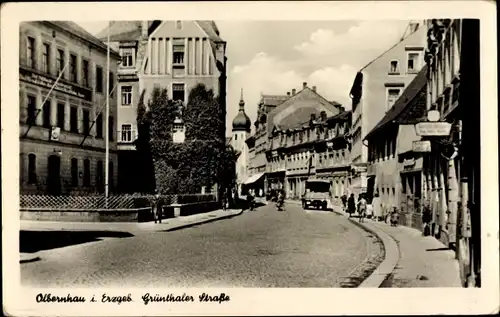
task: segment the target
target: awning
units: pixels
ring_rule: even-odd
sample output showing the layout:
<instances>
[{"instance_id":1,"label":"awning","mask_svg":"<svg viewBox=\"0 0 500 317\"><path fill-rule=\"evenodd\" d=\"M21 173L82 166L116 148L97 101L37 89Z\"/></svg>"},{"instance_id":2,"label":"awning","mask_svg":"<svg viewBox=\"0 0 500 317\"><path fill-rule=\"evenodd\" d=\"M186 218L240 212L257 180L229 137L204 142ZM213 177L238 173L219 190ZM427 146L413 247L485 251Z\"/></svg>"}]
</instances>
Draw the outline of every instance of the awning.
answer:
<instances>
[{"instance_id":1,"label":"awning","mask_svg":"<svg viewBox=\"0 0 500 317\"><path fill-rule=\"evenodd\" d=\"M260 179L260 178L264 176L265 173L259 173L257 174L252 176L245 181L244 184L250 184L254 183Z\"/></svg>"}]
</instances>

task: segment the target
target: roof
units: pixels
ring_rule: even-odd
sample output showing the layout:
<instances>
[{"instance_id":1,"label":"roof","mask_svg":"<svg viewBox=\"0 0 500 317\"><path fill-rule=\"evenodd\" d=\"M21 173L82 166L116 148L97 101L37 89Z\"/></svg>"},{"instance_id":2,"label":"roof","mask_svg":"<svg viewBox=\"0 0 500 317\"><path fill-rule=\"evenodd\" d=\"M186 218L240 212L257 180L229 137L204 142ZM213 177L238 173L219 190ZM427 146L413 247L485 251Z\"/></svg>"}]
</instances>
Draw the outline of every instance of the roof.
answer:
<instances>
[{"instance_id":1,"label":"roof","mask_svg":"<svg viewBox=\"0 0 500 317\"><path fill-rule=\"evenodd\" d=\"M276 106L282 103L289 98L291 97L287 95L265 95L263 94L261 98L261 102L263 105L270 106Z\"/></svg>"},{"instance_id":2,"label":"roof","mask_svg":"<svg viewBox=\"0 0 500 317\"><path fill-rule=\"evenodd\" d=\"M352 113L350 112L352 111L343 111L337 115L328 117L326 120L328 122L335 121L339 121L348 120Z\"/></svg>"},{"instance_id":3,"label":"roof","mask_svg":"<svg viewBox=\"0 0 500 317\"><path fill-rule=\"evenodd\" d=\"M54 25L89 42L102 49L107 51L107 45L90 33L76 23L71 21L44 21ZM117 52L110 48L111 54L119 55Z\"/></svg>"},{"instance_id":4,"label":"roof","mask_svg":"<svg viewBox=\"0 0 500 317\"><path fill-rule=\"evenodd\" d=\"M211 21L197 20L198 25L205 31L211 40L212 40L216 42L223 42L219 35L219 31L214 21Z\"/></svg>"},{"instance_id":5,"label":"roof","mask_svg":"<svg viewBox=\"0 0 500 317\"><path fill-rule=\"evenodd\" d=\"M112 21L110 26L100 31L95 37L102 39L106 38L109 33L111 41L120 41L135 40L141 36L141 31L142 21ZM196 22L205 33L207 33L208 37L212 40L216 42L223 42L219 35L219 31L214 21L202 21L198 20L194 22ZM154 21L148 21L148 35L161 24L161 21L156 20Z\"/></svg>"},{"instance_id":6,"label":"roof","mask_svg":"<svg viewBox=\"0 0 500 317\"><path fill-rule=\"evenodd\" d=\"M314 113L318 119L325 107L334 113L338 113L340 108L339 102L334 104L323 97L308 87L307 87L290 97L278 107L269 112L267 120L267 129L268 133L272 132L275 126L282 130L298 127L300 127L305 123L309 122L312 113ZM274 120L275 116L286 109L294 103L300 103L300 107L296 108L292 113L284 117L280 120L279 124L275 125ZM319 103L324 106L322 108L318 107ZM299 96L304 94L309 94L305 96Z\"/></svg>"},{"instance_id":7,"label":"roof","mask_svg":"<svg viewBox=\"0 0 500 317\"><path fill-rule=\"evenodd\" d=\"M409 115L409 112L413 106L418 106L416 111L410 112L417 116L420 116L419 111L420 113L422 104L418 102L416 103L411 101L418 101L421 91L426 88L427 76L427 66L424 66L413 80L403 92L401 96L397 99L395 103L386 114L372 130L366 135L365 139L367 139L374 134L374 133L390 123L392 123L398 119L403 112ZM425 99L424 101L424 108L425 106Z\"/></svg>"},{"instance_id":8,"label":"roof","mask_svg":"<svg viewBox=\"0 0 500 317\"><path fill-rule=\"evenodd\" d=\"M108 34L110 35L110 40L115 42L120 41L124 41L137 39L141 34L141 25L142 21L111 21L109 26L97 33L96 38L103 39L107 38Z\"/></svg>"}]
</instances>

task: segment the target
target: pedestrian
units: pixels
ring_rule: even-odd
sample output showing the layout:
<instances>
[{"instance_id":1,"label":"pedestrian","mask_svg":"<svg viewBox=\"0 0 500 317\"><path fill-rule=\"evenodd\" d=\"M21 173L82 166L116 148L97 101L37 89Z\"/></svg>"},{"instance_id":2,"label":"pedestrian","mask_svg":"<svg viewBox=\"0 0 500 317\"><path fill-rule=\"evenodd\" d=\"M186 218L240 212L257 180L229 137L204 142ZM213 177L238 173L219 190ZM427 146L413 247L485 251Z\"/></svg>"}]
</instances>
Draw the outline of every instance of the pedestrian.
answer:
<instances>
[{"instance_id":1,"label":"pedestrian","mask_svg":"<svg viewBox=\"0 0 500 317\"><path fill-rule=\"evenodd\" d=\"M397 207L393 206L393 211L391 213L390 220L391 226L397 227L399 220L399 215L397 211Z\"/></svg>"},{"instance_id":2,"label":"pedestrian","mask_svg":"<svg viewBox=\"0 0 500 317\"><path fill-rule=\"evenodd\" d=\"M347 197L344 193L344 195L342 195L341 199L344 211L345 210L347 209Z\"/></svg>"},{"instance_id":3,"label":"pedestrian","mask_svg":"<svg viewBox=\"0 0 500 317\"><path fill-rule=\"evenodd\" d=\"M423 207L425 208L424 209L422 217L423 227L423 234L424 236L428 236L431 234L430 225L432 218L430 209L428 205L427 205Z\"/></svg>"},{"instance_id":4,"label":"pedestrian","mask_svg":"<svg viewBox=\"0 0 500 317\"><path fill-rule=\"evenodd\" d=\"M153 210L155 219L155 223L159 222L160 224L162 220L162 216L161 207L159 206L160 200L160 196L158 193L154 196L153 201Z\"/></svg>"},{"instance_id":5,"label":"pedestrian","mask_svg":"<svg viewBox=\"0 0 500 317\"><path fill-rule=\"evenodd\" d=\"M222 203L223 211L225 211L227 206L228 195L227 194L227 190L224 190L222 199Z\"/></svg>"},{"instance_id":6,"label":"pedestrian","mask_svg":"<svg viewBox=\"0 0 500 317\"><path fill-rule=\"evenodd\" d=\"M259 197L262 197L263 195L263 191L261 187L259 190Z\"/></svg>"},{"instance_id":7,"label":"pedestrian","mask_svg":"<svg viewBox=\"0 0 500 317\"><path fill-rule=\"evenodd\" d=\"M382 212L382 202L378 192L377 193L376 192L372 201L373 215L374 220L377 221L381 220L383 215Z\"/></svg>"},{"instance_id":8,"label":"pedestrian","mask_svg":"<svg viewBox=\"0 0 500 317\"><path fill-rule=\"evenodd\" d=\"M355 211L356 207L355 198L353 193L352 192L348 200L348 204L347 211L349 214L349 219Z\"/></svg>"},{"instance_id":9,"label":"pedestrian","mask_svg":"<svg viewBox=\"0 0 500 317\"><path fill-rule=\"evenodd\" d=\"M365 199L363 194L361 194L360 197L358 204L359 222L364 222L364 219L366 215L367 202Z\"/></svg>"}]
</instances>

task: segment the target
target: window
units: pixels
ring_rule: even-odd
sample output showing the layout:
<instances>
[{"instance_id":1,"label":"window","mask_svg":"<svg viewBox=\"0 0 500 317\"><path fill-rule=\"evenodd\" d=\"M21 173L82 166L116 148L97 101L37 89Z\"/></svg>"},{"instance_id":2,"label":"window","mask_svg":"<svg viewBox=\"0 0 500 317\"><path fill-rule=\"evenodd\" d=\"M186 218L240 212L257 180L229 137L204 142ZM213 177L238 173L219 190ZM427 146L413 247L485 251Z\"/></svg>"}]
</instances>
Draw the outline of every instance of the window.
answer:
<instances>
[{"instance_id":1,"label":"window","mask_svg":"<svg viewBox=\"0 0 500 317\"><path fill-rule=\"evenodd\" d=\"M100 159L97 163L96 172L96 185L99 191L102 191L104 188L104 178L103 180L104 172L103 163Z\"/></svg>"},{"instance_id":2,"label":"window","mask_svg":"<svg viewBox=\"0 0 500 317\"><path fill-rule=\"evenodd\" d=\"M89 87L89 61L87 60L83 60L82 65L82 73L83 83L82 83L85 87Z\"/></svg>"},{"instance_id":3,"label":"window","mask_svg":"<svg viewBox=\"0 0 500 317\"><path fill-rule=\"evenodd\" d=\"M50 73L50 44L46 43L43 43L43 54L42 67L42 71L46 73Z\"/></svg>"},{"instance_id":4,"label":"window","mask_svg":"<svg viewBox=\"0 0 500 317\"><path fill-rule=\"evenodd\" d=\"M418 70L418 67L419 53L408 53L408 60L407 71L410 72L414 72Z\"/></svg>"},{"instance_id":5,"label":"window","mask_svg":"<svg viewBox=\"0 0 500 317\"><path fill-rule=\"evenodd\" d=\"M182 29L182 21L176 21L176 27L178 30Z\"/></svg>"},{"instance_id":6,"label":"window","mask_svg":"<svg viewBox=\"0 0 500 317\"><path fill-rule=\"evenodd\" d=\"M134 65L134 60L135 50L132 48L126 48L122 49L122 67L133 67Z\"/></svg>"},{"instance_id":7,"label":"window","mask_svg":"<svg viewBox=\"0 0 500 317\"><path fill-rule=\"evenodd\" d=\"M83 112L83 133L86 135L88 135L90 130L90 114L89 110L84 109Z\"/></svg>"},{"instance_id":8,"label":"window","mask_svg":"<svg viewBox=\"0 0 500 317\"><path fill-rule=\"evenodd\" d=\"M114 119L111 115L108 120L109 125L108 128L108 137L109 141L113 141L114 139Z\"/></svg>"},{"instance_id":9,"label":"window","mask_svg":"<svg viewBox=\"0 0 500 317\"><path fill-rule=\"evenodd\" d=\"M27 106L28 110L27 119L27 124L31 125L35 125L36 123L36 116L37 112L36 107L36 97L29 95L27 97L28 101L28 105Z\"/></svg>"},{"instance_id":10,"label":"window","mask_svg":"<svg viewBox=\"0 0 500 317\"><path fill-rule=\"evenodd\" d=\"M58 103L57 106L57 126L62 130L64 129L65 113L65 104L63 103Z\"/></svg>"},{"instance_id":11,"label":"window","mask_svg":"<svg viewBox=\"0 0 500 317\"><path fill-rule=\"evenodd\" d=\"M99 114L96 121L96 137L101 138L103 138L103 129L102 114Z\"/></svg>"},{"instance_id":12,"label":"window","mask_svg":"<svg viewBox=\"0 0 500 317\"><path fill-rule=\"evenodd\" d=\"M237 133L235 136L235 140L237 140Z\"/></svg>"},{"instance_id":13,"label":"window","mask_svg":"<svg viewBox=\"0 0 500 317\"><path fill-rule=\"evenodd\" d=\"M96 92L99 93L103 93L103 68L99 66L96 66Z\"/></svg>"},{"instance_id":14,"label":"window","mask_svg":"<svg viewBox=\"0 0 500 317\"><path fill-rule=\"evenodd\" d=\"M89 159L85 159L84 162L83 185L86 186L90 186L90 161Z\"/></svg>"},{"instance_id":15,"label":"window","mask_svg":"<svg viewBox=\"0 0 500 317\"><path fill-rule=\"evenodd\" d=\"M122 125L121 136L121 141L124 142L131 142L132 140L132 126L129 124L124 124Z\"/></svg>"},{"instance_id":16,"label":"window","mask_svg":"<svg viewBox=\"0 0 500 317\"><path fill-rule=\"evenodd\" d=\"M74 133L78 133L78 111L77 107L71 107L70 112L70 131Z\"/></svg>"},{"instance_id":17,"label":"window","mask_svg":"<svg viewBox=\"0 0 500 317\"><path fill-rule=\"evenodd\" d=\"M76 55L72 54L70 54L70 81L77 83L77 71L76 69L77 59Z\"/></svg>"},{"instance_id":18,"label":"window","mask_svg":"<svg viewBox=\"0 0 500 317\"><path fill-rule=\"evenodd\" d=\"M389 72L390 74L394 74L399 73L399 68L398 61L396 60L392 60L390 63L390 68Z\"/></svg>"},{"instance_id":19,"label":"window","mask_svg":"<svg viewBox=\"0 0 500 317\"><path fill-rule=\"evenodd\" d=\"M32 184L36 183L37 178L36 171L36 155L34 154L29 154L28 157L28 184Z\"/></svg>"},{"instance_id":20,"label":"window","mask_svg":"<svg viewBox=\"0 0 500 317\"><path fill-rule=\"evenodd\" d=\"M51 104L51 100L49 99L47 99L44 104L43 107L43 126L47 128L50 128L51 126Z\"/></svg>"},{"instance_id":21,"label":"window","mask_svg":"<svg viewBox=\"0 0 500 317\"><path fill-rule=\"evenodd\" d=\"M121 104L124 105L130 105L132 102L132 86L122 86L121 89L121 95L122 99Z\"/></svg>"},{"instance_id":22,"label":"window","mask_svg":"<svg viewBox=\"0 0 500 317\"><path fill-rule=\"evenodd\" d=\"M78 185L78 161L76 158L72 158L71 161L71 177L72 181L71 182L72 186L77 187Z\"/></svg>"},{"instance_id":23,"label":"window","mask_svg":"<svg viewBox=\"0 0 500 317\"><path fill-rule=\"evenodd\" d=\"M398 89L392 88L390 89L388 89L387 96L387 105L386 110L389 110L394 104L399 97L401 90L402 89Z\"/></svg>"},{"instance_id":24,"label":"window","mask_svg":"<svg viewBox=\"0 0 500 317\"><path fill-rule=\"evenodd\" d=\"M109 74L109 89L108 94L111 96L109 97L113 97L114 80L114 75L111 71Z\"/></svg>"},{"instance_id":25,"label":"window","mask_svg":"<svg viewBox=\"0 0 500 317\"><path fill-rule=\"evenodd\" d=\"M64 74L63 71L65 62L64 53L65 55L64 50L60 49L58 49L57 60L57 68L58 74L57 72L58 77L62 72L61 78L64 78Z\"/></svg>"},{"instance_id":26,"label":"window","mask_svg":"<svg viewBox=\"0 0 500 317\"><path fill-rule=\"evenodd\" d=\"M173 84L172 87L173 95L172 93L172 98L174 101L179 100L181 100L183 103L185 100L185 95L184 84Z\"/></svg>"},{"instance_id":27,"label":"window","mask_svg":"<svg viewBox=\"0 0 500 317\"><path fill-rule=\"evenodd\" d=\"M185 48L184 45L174 45L173 48L173 65L184 65L184 52Z\"/></svg>"},{"instance_id":28,"label":"window","mask_svg":"<svg viewBox=\"0 0 500 317\"><path fill-rule=\"evenodd\" d=\"M35 39L32 37L28 37L27 42L27 66L31 68L35 68L36 66L36 58L35 43Z\"/></svg>"}]
</instances>

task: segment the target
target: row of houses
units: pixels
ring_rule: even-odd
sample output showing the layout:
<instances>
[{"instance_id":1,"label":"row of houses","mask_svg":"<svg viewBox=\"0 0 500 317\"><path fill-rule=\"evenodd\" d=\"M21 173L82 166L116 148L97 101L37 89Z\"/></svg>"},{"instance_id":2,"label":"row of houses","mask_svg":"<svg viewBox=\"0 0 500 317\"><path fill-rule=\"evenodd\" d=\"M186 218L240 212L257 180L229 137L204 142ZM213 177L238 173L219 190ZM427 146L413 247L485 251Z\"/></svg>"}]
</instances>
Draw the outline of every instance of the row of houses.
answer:
<instances>
[{"instance_id":1,"label":"row of houses","mask_svg":"<svg viewBox=\"0 0 500 317\"><path fill-rule=\"evenodd\" d=\"M262 95L252 135L250 120L244 112L244 101L240 101L240 111L234 121L232 142L243 155L238 160L238 181L240 193L244 193L247 188L255 188L257 194L267 194L273 189L283 189L288 199L299 199L304 193L304 181L311 177L330 180L332 202L339 205L342 195L365 195L369 202L376 193L382 198L384 212L399 211L401 225L424 230L424 221L428 223L431 235L455 250L460 263L464 285L480 285L480 195L479 163L480 159L479 82L479 26L477 20L434 20L412 21L400 40L360 69L354 79L350 94L352 101L351 110L346 112L343 106L322 97L314 87L309 88L305 82L301 90L281 95Z\"/></svg>"},{"instance_id":2,"label":"row of houses","mask_svg":"<svg viewBox=\"0 0 500 317\"><path fill-rule=\"evenodd\" d=\"M368 193L378 192L388 206L396 206L400 214L402 224L423 230L423 218L428 224L432 235L454 250L459 261L464 286L480 286L480 182L479 177L480 163L480 132L479 107L480 102L479 77L479 20L434 19L425 21L425 65L411 82L388 112L364 138L368 151L367 175L368 179ZM395 188L393 194L390 187Z\"/></svg>"},{"instance_id":3,"label":"row of houses","mask_svg":"<svg viewBox=\"0 0 500 317\"><path fill-rule=\"evenodd\" d=\"M142 192L144 187L140 180L143 173L137 157L134 143L138 136L137 123L137 108L142 93L146 106L153 88L167 89L170 99L187 104L190 89L201 83L220 97L221 107L225 113L226 79L226 43L220 36L219 30L213 21L114 21L94 37L74 22L54 21L41 21L25 22L20 25L19 41L20 55L19 80L20 90L20 187L22 193L77 194L103 191L105 184L105 138L109 138L109 192ZM109 113L108 130L106 130L105 109L107 94L109 98ZM110 49L109 73L107 60L108 38ZM109 91L106 86L109 78Z\"/></svg>"}]
</instances>

